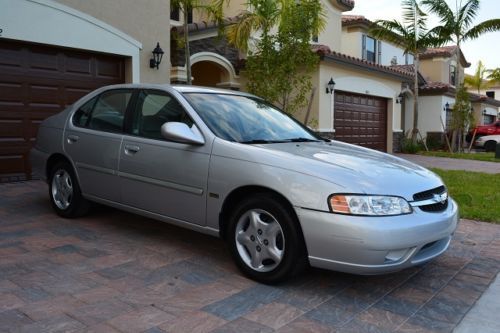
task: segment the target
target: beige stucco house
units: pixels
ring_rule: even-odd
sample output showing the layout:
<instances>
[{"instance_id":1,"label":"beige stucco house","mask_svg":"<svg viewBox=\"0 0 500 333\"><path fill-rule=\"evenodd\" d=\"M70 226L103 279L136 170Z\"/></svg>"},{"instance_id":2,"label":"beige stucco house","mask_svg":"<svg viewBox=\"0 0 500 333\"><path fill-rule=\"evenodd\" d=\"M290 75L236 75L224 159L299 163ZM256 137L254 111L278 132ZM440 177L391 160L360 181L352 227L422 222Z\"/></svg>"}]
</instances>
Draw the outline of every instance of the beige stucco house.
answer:
<instances>
[{"instance_id":1,"label":"beige stucco house","mask_svg":"<svg viewBox=\"0 0 500 333\"><path fill-rule=\"evenodd\" d=\"M169 30L170 0L147 0L147 7L144 1L128 0L113 1L91 0L0 0L0 181L24 179L31 177L28 152L36 136L38 124L45 118L61 110L85 94L103 85L130 82L147 82L162 83L169 82L169 61L170 35ZM150 58L158 42L166 55L164 61L157 68L150 68Z\"/></svg>"},{"instance_id":2,"label":"beige stucco house","mask_svg":"<svg viewBox=\"0 0 500 333\"><path fill-rule=\"evenodd\" d=\"M393 140L403 135L401 109L398 98L405 83L411 82L412 74L398 68L389 67L393 51L389 45L381 50L380 57L383 61L370 61L351 48L352 41L343 34L343 13L353 9L355 2L348 0L323 0L326 15L327 27L312 44L321 58L320 67L311 77L315 92L312 103L312 113L309 117L317 130L325 136L389 152L393 151ZM217 29L212 23L204 22L202 18L198 21L195 13L192 23L188 25L190 42L193 84L223 87L235 89L245 89L244 62L245 55L227 44L225 40L217 38ZM183 49L172 44L171 63L171 82L186 82L184 54ZM237 15L246 6L244 1L230 1L229 14L225 13L229 20L235 20L230 15ZM172 35L183 35L182 17L176 16L176 20L172 24ZM326 91L327 84L331 79L336 83L332 93ZM404 61L403 51L396 51L399 61ZM305 117L304 113L297 113L296 118L302 121ZM361 38L356 43L361 45Z\"/></svg>"},{"instance_id":3,"label":"beige stucco house","mask_svg":"<svg viewBox=\"0 0 500 333\"><path fill-rule=\"evenodd\" d=\"M433 48L429 49L420 55L421 61L420 70L425 82L420 88L420 112L422 121L419 125L422 131L430 135L438 136L448 130L452 115L451 110L455 102L455 94L458 83L457 62L460 61L461 67L460 79L464 77L464 69L470 66L461 51L459 60L457 59L456 46L444 46L446 47ZM493 122L497 116L500 105L500 101L496 100L485 95L469 92L472 111L477 125L481 125L489 122Z\"/></svg>"}]
</instances>

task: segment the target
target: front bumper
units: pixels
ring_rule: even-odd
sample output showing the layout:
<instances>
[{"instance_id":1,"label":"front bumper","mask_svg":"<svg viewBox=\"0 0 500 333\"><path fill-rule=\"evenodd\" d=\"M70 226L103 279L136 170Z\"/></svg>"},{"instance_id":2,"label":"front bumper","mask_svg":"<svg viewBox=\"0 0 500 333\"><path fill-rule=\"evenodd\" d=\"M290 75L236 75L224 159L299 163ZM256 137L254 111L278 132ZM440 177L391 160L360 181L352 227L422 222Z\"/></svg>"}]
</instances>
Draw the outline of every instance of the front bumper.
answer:
<instances>
[{"instance_id":1,"label":"front bumper","mask_svg":"<svg viewBox=\"0 0 500 333\"><path fill-rule=\"evenodd\" d=\"M483 148L485 143L486 142L480 141L475 141L474 143L474 147Z\"/></svg>"},{"instance_id":2,"label":"front bumper","mask_svg":"<svg viewBox=\"0 0 500 333\"><path fill-rule=\"evenodd\" d=\"M310 265L316 267L357 274L380 274L396 271L431 260L444 252L448 247L459 220L457 204L450 197L447 209L442 212L424 212L415 206L413 214L384 217L369 217L342 215L325 212L296 208L303 232L309 256Z\"/></svg>"}]
</instances>

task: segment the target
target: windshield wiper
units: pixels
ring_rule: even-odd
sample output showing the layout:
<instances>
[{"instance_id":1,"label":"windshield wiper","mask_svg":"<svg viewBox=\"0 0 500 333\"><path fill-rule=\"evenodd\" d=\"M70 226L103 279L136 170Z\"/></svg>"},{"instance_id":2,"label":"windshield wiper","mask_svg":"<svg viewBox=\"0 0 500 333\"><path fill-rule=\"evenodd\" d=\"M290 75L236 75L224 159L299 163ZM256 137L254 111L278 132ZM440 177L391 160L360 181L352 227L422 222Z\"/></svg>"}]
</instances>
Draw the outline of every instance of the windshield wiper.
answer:
<instances>
[{"instance_id":1,"label":"windshield wiper","mask_svg":"<svg viewBox=\"0 0 500 333\"><path fill-rule=\"evenodd\" d=\"M296 137L298 138L292 138L284 140L287 142L317 142L321 141L317 139L312 139L300 137Z\"/></svg>"},{"instance_id":2,"label":"windshield wiper","mask_svg":"<svg viewBox=\"0 0 500 333\"><path fill-rule=\"evenodd\" d=\"M241 141L238 143L247 144L263 144L276 143L280 143L287 142L287 140L271 140L257 139L253 139L255 140Z\"/></svg>"}]
</instances>

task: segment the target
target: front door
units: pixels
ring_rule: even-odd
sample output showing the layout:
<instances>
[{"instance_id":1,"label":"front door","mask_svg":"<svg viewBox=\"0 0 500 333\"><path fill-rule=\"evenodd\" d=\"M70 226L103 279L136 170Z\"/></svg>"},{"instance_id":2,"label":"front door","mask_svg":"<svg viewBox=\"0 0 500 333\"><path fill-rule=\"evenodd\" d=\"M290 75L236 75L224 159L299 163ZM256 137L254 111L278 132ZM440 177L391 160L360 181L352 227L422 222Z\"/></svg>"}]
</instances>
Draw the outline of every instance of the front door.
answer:
<instances>
[{"instance_id":1,"label":"front door","mask_svg":"<svg viewBox=\"0 0 500 333\"><path fill-rule=\"evenodd\" d=\"M125 113L132 96L133 90L118 89L104 92L89 101L77 110L67 127L64 136L64 149L74 162L78 175L83 195L89 195L108 200L120 202L119 181L117 173L120 147L122 143Z\"/></svg>"},{"instance_id":2,"label":"front door","mask_svg":"<svg viewBox=\"0 0 500 333\"><path fill-rule=\"evenodd\" d=\"M120 152L119 175L120 174L122 202L127 205L179 220L200 225L205 225L206 195L211 142L200 146L168 141L161 136L161 126L167 122L183 122L190 126L196 126L184 109L174 97L164 91L144 90L139 93L129 129L129 134L124 136L122 148Z\"/></svg>"}]
</instances>

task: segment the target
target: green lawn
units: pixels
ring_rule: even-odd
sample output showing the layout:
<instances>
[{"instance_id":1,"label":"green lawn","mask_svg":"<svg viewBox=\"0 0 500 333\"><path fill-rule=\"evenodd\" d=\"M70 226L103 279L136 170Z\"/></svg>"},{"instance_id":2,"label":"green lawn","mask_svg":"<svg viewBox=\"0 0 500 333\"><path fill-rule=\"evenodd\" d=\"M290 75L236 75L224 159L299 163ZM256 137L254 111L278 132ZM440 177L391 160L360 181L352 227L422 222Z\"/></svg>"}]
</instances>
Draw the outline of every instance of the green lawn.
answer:
<instances>
[{"instance_id":1,"label":"green lawn","mask_svg":"<svg viewBox=\"0 0 500 333\"><path fill-rule=\"evenodd\" d=\"M475 152L467 153L454 153L452 154L448 152L444 151L421 151L417 154L428 156L445 157L463 159L475 160L493 162L499 162L500 164L500 159L495 158L495 152L485 152L473 153Z\"/></svg>"},{"instance_id":2,"label":"green lawn","mask_svg":"<svg viewBox=\"0 0 500 333\"><path fill-rule=\"evenodd\" d=\"M447 187L451 196L457 201L460 209L460 216L463 218L491 222L496 223L500 223L500 175L466 171L445 170L433 168L432 170L441 176Z\"/></svg>"}]
</instances>

